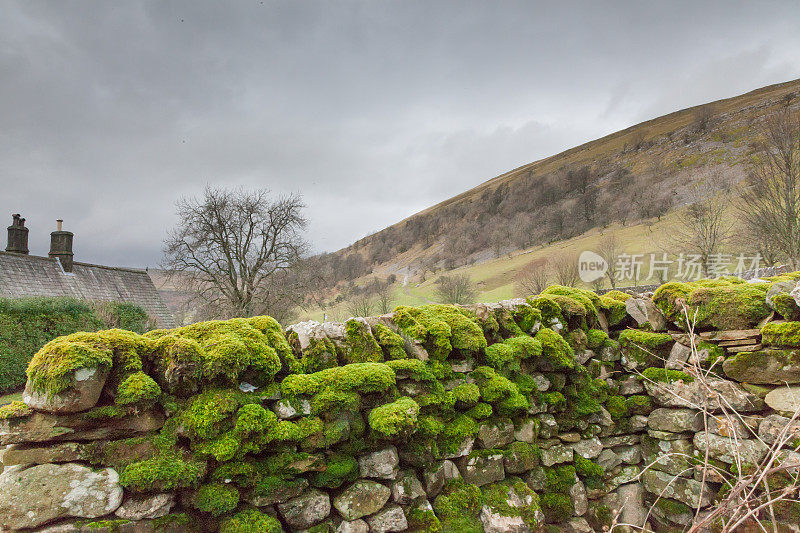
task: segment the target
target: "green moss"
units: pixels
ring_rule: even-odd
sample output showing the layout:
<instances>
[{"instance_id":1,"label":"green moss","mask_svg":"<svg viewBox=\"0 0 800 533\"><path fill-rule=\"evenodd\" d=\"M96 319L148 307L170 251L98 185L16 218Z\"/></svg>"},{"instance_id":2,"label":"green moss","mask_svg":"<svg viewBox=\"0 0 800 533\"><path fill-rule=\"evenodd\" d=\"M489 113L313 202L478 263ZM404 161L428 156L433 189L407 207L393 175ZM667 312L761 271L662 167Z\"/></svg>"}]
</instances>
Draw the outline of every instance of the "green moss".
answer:
<instances>
[{"instance_id":1,"label":"green moss","mask_svg":"<svg viewBox=\"0 0 800 533\"><path fill-rule=\"evenodd\" d=\"M713 280L704 280L688 283L679 283L675 282L664 284L655 291L653 301L668 319L686 328L686 318L683 307L685 304L688 314L688 318L701 328L713 328L723 330L752 328L769 315L770 311L765 299L769 284L751 284L735 278L720 278Z\"/></svg>"},{"instance_id":2,"label":"green moss","mask_svg":"<svg viewBox=\"0 0 800 533\"><path fill-rule=\"evenodd\" d=\"M622 322L627 317L627 309L624 301L610 296L611 292L607 294L600 296L600 308L604 312L609 326L613 327ZM620 291L611 291L615 293ZM625 295L629 298L631 295Z\"/></svg>"},{"instance_id":3,"label":"green moss","mask_svg":"<svg viewBox=\"0 0 800 533\"><path fill-rule=\"evenodd\" d=\"M199 481L204 469L203 465L198 462L183 460L179 455L172 453L162 453L156 457L130 464L126 467L120 475L120 485L134 492L163 492L194 487Z\"/></svg>"},{"instance_id":4,"label":"green moss","mask_svg":"<svg viewBox=\"0 0 800 533\"><path fill-rule=\"evenodd\" d=\"M476 368L472 375L479 387L482 399L496 407L499 414L513 414L521 410L525 410L529 407L529 403L519 390L516 384L489 367L484 366Z\"/></svg>"},{"instance_id":5,"label":"green moss","mask_svg":"<svg viewBox=\"0 0 800 533\"><path fill-rule=\"evenodd\" d=\"M416 381L432 382L436 382L437 378L434 374L432 367L425 362L418 359L403 359L399 360L386 361L386 365L396 372L397 379L404 378L412 379Z\"/></svg>"},{"instance_id":6,"label":"green moss","mask_svg":"<svg viewBox=\"0 0 800 533\"><path fill-rule=\"evenodd\" d=\"M108 370L113 366L114 360L112 347L98 342L87 333L75 333L75 334L59 337L49 342L35 354L28 367L27 373L30 386L35 390L56 394L74 385L74 372L82 368L96 368L102 371Z\"/></svg>"},{"instance_id":7,"label":"green moss","mask_svg":"<svg viewBox=\"0 0 800 533\"><path fill-rule=\"evenodd\" d=\"M539 341L542 347L542 352L539 361L539 365L540 369L550 371L568 370L575 367L574 353L573 350L563 337L551 329L547 328L542 328L535 334L535 339Z\"/></svg>"},{"instance_id":8,"label":"green moss","mask_svg":"<svg viewBox=\"0 0 800 533\"><path fill-rule=\"evenodd\" d=\"M477 404L480 399L480 389L475 383L464 383L455 387L452 392L459 407L468 408Z\"/></svg>"},{"instance_id":9,"label":"green moss","mask_svg":"<svg viewBox=\"0 0 800 533\"><path fill-rule=\"evenodd\" d=\"M793 321L800 320L800 308L792 296L789 293L784 292L776 294L772 298L772 306L781 316L787 320Z\"/></svg>"},{"instance_id":10,"label":"green moss","mask_svg":"<svg viewBox=\"0 0 800 533\"><path fill-rule=\"evenodd\" d=\"M499 370L503 369L511 371L518 370L520 361L533 358L538 358L542 352L542 347L541 342L527 335L521 335L507 339L500 343L496 343L489 346L485 349L485 358L488 364L494 368Z\"/></svg>"},{"instance_id":11,"label":"green moss","mask_svg":"<svg viewBox=\"0 0 800 533\"><path fill-rule=\"evenodd\" d=\"M397 307L394 312L394 320L403 333L413 339L422 343L434 359L443 360L447 358L453 349L466 353L475 353L486 347L487 343L480 325L475 314L464 309L448 305L430 304L415 308L403 306Z\"/></svg>"},{"instance_id":12,"label":"green moss","mask_svg":"<svg viewBox=\"0 0 800 533\"><path fill-rule=\"evenodd\" d=\"M553 493L569 494L570 489L575 483L575 479L576 471L574 466L570 465L563 465L547 468L545 468L545 480L546 492Z\"/></svg>"},{"instance_id":13,"label":"green moss","mask_svg":"<svg viewBox=\"0 0 800 533\"><path fill-rule=\"evenodd\" d=\"M310 483L315 487L335 489L358 478L359 470L359 466L357 461L352 457L341 455L334 455L327 459L325 470L318 472L312 472L309 478Z\"/></svg>"},{"instance_id":14,"label":"green moss","mask_svg":"<svg viewBox=\"0 0 800 533\"><path fill-rule=\"evenodd\" d=\"M427 507L420 504L412 504L406 511L406 516L409 528L409 530L413 531L429 533L437 533L442 531L442 525L434 511Z\"/></svg>"},{"instance_id":15,"label":"green moss","mask_svg":"<svg viewBox=\"0 0 800 533\"><path fill-rule=\"evenodd\" d=\"M480 402L465 413L467 416L476 420L480 420L488 418L493 415L493 410L491 405L487 403Z\"/></svg>"},{"instance_id":16,"label":"green moss","mask_svg":"<svg viewBox=\"0 0 800 533\"><path fill-rule=\"evenodd\" d=\"M690 514L694 515L694 510L689 506L679 501L670 499L669 498L659 497L654 505L666 515L664 516L670 517Z\"/></svg>"},{"instance_id":17,"label":"green moss","mask_svg":"<svg viewBox=\"0 0 800 533\"><path fill-rule=\"evenodd\" d=\"M130 375L118 385L115 401L117 404L126 405L144 402L152 402L159 398L161 394L161 389L155 381L149 376L143 372L137 372Z\"/></svg>"},{"instance_id":18,"label":"green moss","mask_svg":"<svg viewBox=\"0 0 800 533\"><path fill-rule=\"evenodd\" d=\"M630 360L644 366L652 366L656 364L667 355L666 351L672 345L673 341L671 335L664 333L658 333L633 329L627 329L620 332L618 339L619 345Z\"/></svg>"},{"instance_id":19,"label":"green moss","mask_svg":"<svg viewBox=\"0 0 800 533\"><path fill-rule=\"evenodd\" d=\"M563 314L569 319L567 315L587 317L590 321L596 321L598 312L597 309L601 305L600 298L593 291L577 288L558 285L554 285L549 287L542 292L543 295L556 295ZM571 301L563 299L569 298Z\"/></svg>"},{"instance_id":20,"label":"green moss","mask_svg":"<svg viewBox=\"0 0 800 533\"><path fill-rule=\"evenodd\" d=\"M546 523L562 523L570 519L573 511L571 498L568 495L556 493L546 493L541 496L540 502L541 508L545 516Z\"/></svg>"},{"instance_id":21,"label":"green moss","mask_svg":"<svg viewBox=\"0 0 800 533\"><path fill-rule=\"evenodd\" d=\"M220 516L236 509L239 501L239 491L234 487L230 485L219 483L205 484L197 490L193 496L192 501L193 507L201 511L210 513L214 516Z\"/></svg>"},{"instance_id":22,"label":"green moss","mask_svg":"<svg viewBox=\"0 0 800 533\"><path fill-rule=\"evenodd\" d=\"M405 351L403 338L384 324L379 323L372 326L372 332L378 344L382 349L386 360L395 360L408 358Z\"/></svg>"},{"instance_id":23,"label":"green moss","mask_svg":"<svg viewBox=\"0 0 800 533\"><path fill-rule=\"evenodd\" d=\"M554 296L541 294L541 295L527 298L526 300L529 305L536 309L538 309L542 317L542 323L545 325L550 326L554 324L554 322L564 323L564 319L560 305Z\"/></svg>"},{"instance_id":24,"label":"green moss","mask_svg":"<svg viewBox=\"0 0 800 533\"><path fill-rule=\"evenodd\" d=\"M346 347L341 355L342 362L346 364L352 363L375 362L381 362L383 359L383 351L372 334L370 327L364 320L352 318L345 322Z\"/></svg>"},{"instance_id":25,"label":"green moss","mask_svg":"<svg viewBox=\"0 0 800 533\"><path fill-rule=\"evenodd\" d=\"M541 323L542 317L541 311L527 303L516 306L513 312L513 317L515 322L523 333L528 334L533 330L536 325Z\"/></svg>"},{"instance_id":26,"label":"green moss","mask_svg":"<svg viewBox=\"0 0 800 533\"><path fill-rule=\"evenodd\" d=\"M28 416L34 411L22 401L14 401L6 405L0 406L0 420L6 420L16 418L20 418Z\"/></svg>"},{"instance_id":27,"label":"green moss","mask_svg":"<svg viewBox=\"0 0 800 533\"><path fill-rule=\"evenodd\" d=\"M604 296L618 301L625 302L632 297L630 294L617 290L611 290L604 294ZM599 297L602 299L602 296Z\"/></svg>"},{"instance_id":28,"label":"green moss","mask_svg":"<svg viewBox=\"0 0 800 533\"><path fill-rule=\"evenodd\" d=\"M337 354L338 351L333 341L326 337L321 338L315 337L309 337L307 347L301 352L299 340L296 333L292 331L289 334L290 340L295 347L295 352L300 356L298 360L294 355L286 358L286 366L288 371L293 374L312 373L328 368L336 367L338 365Z\"/></svg>"},{"instance_id":29,"label":"green moss","mask_svg":"<svg viewBox=\"0 0 800 533\"><path fill-rule=\"evenodd\" d=\"M625 397L621 396L612 396L607 400L606 407L613 420L618 420L629 415Z\"/></svg>"},{"instance_id":30,"label":"green moss","mask_svg":"<svg viewBox=\"0 0 800 533\"><path fill-rule=\"evenodd\" d=\"M384 438L390 438L413 431L416 425L420 407L414 400L409 397L403 397L393 402L375 408L371 410L368 416L368 422L371 429Z\"/></svg>"},{"instance_id":31,"label":"green moss","mask_svg":"<svg viewBox=\"0 0 800 533\"><path fill-rule=\"evenodd\" d=\"M441 493L436 499L433 506L437 515L442 519L443 523L458 518L477 517L482 505L482 494L480 488L475 485L466 483L461 478L447 481Z\"/></svg>"},{"instance_id":32,"label":"green moss","mask_svg":"<svg viewBox=\"0 0 800 533\"><path fill-rule=\"evenodd\" d=\"M630 414L648 416L653 409L653 403L651 397L644 395L633 395L625 399L625 406Z\"/></svg>"},{"instance_id":33,"label":"green moss","mask_svg":"<svg viewBox=\"0 0 800 533\"><path fill-rule=\"evenodd\" d=\"M311 401L311 405L312 413L321 416L325 414L326 418L334 417L343 412L357 412L360 408L361 398L356 392L342 391L336 390L332 388L326 388L314 395Z\"/></svg>"},{"instance_id":34,"label":"green moss","mask_svg":"<svg viewBox=\"0 0 800 533\"><path fill-rule=\"evenodd\" d=\"M762 342L767 345L774 346L800 347L800 322L769 322L761 329L762 337Z\"/></svg>"},{"instance_id":35,"label":"green moss","mask_svg":"<svg viewBox=\"0 0 800 533\"><path fill-rule=\"evenodd\" d=\"M220 528L220 533L282 533L283 529L278 519L255 509L246 509L222 521Z\"/></svg>"},{"instance_id":36,"label":"green moss","mask_svg":"<svg viewBox=\"0 0 800 533\"><path fill-rule=\"evenodd\" d=\"M560 411L566 408L566 399L561 392L556 391L543 394L543 399L545 404L549 406L555 411Z\"/></svg>"},{"instance_id":37,"label":"green moss","mask_svg":"<svg viewBox=\"0 0 800 533\"><path fill-rule=\"evenodd\" d=\"M109 532L115 532L120 531L121 527L131 523L131 520L125 519L108 519L104 520L97 520L84 523L83 528L93 531L96 530L105 530Z\"/></svg>"},{"instance_id":38,"label":"green moss","mask_svg":"<svg viewBox=\"0 0 800 533\"><path fill-rule=\"evenodd\" d=\"M442 432L438 441L439 450L444 455L451 455L457 453L465 440L476 435L478 431L478 425L476 421L469 416L458 414L450 423L446 424Z\"/></svg>"},{"instance_id":39,"label":"green moss","mask_svg":"<svg viewBox=\"0 0 800 533\"><path fill-rule=\"evenodd\" d=\"M520 517L527 526L534 528L540 525L537 520L537 515L541 512L540 507L539 496L525 484L522 480L511 478L501 482L482 486L481 491L483 506L487 506L495 513L505 517ZM509 502L509 495L513 491L518 497L512 506ZM525 503L517 506L517 501Z\"/></svg>"},{"instance_id":40,"label":"green moss","mask_svg":"<svg viewBox=\"0 0 800 533\"><path fill-rule=\"evenodd\" d=\"M282 392L289 396L295 396L303 394L312 395L327 387L342 391L357 391L363 393L386 391L395 384L395 374L391 367L382 363L356 363L328 369L311 374L288 375L281 384Z\"/></svg>"},{"instance_id":41,"label":"green moss","mask_svg":"<svg viewBox=\"0 0 800 533\"><path fill-rule=\"evenodd\" d=\"M672 370L661 368L647 368L642 373L644 379L654 382L662 382L669 383L680 380L686 383L692 382L694 381L694 377L682 371Z\"/></svg>"},{"instance_id":42,"label":"green moss","mask_svg":"<svg viewBox=\"0 0 800 533\"><path fill-rule=\"evenodd\" d=\"M586 332L586 347L592 350L597 350L601 349L606 346L609 340L608 334L604 331L600 329L591 329Z\"/></svg>"},{"instance_id":43,"label":"green moss","mask_svg":"<svg viewBox=\"0 0 800 533\"><path fill-rule=\"evenodd\" d=\"M502 452L504 457L513 458L520 461L525 464L536 465L541 457L541 449L535 444L519 441L515 441L509 445L509 447Z\"/></svg>"},{"instance_id":44,"label":"green moss","mask_svg":"<svg viewBox=\"0 0 800 533\"><path fill-rule=\"evenodd\" d=\"M594 490L602 488L604 481L605 473L602 467L598 464L577 454L574 457L575 470L577 474L584 482L587 488Z\"/></svg>"}]
</instances>

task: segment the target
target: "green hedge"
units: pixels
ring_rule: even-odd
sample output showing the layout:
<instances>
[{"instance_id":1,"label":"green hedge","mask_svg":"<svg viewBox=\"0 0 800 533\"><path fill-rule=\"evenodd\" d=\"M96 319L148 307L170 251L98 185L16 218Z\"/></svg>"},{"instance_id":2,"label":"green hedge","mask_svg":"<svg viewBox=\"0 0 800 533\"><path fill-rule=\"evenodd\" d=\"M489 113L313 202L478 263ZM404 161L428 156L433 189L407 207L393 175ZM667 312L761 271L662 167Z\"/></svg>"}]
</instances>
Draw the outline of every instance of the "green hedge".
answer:
<instances>
[{"instance_id":1,"label":"green hedge","mask_svg":"<svg viewBox=\"0 0 800 533\"><path fill-rule=\"evenodd\" d=\"M148 329L149 318L143 309L133 304L113 302L96 304L71 298L56 298L37 297L13 299L0 298L0 393L24 385L26 379L25 370L32 357L43 345L56 337L80 331L94 331L111 327L117 327L142 333Z\"/></svg>"}]
</instances>

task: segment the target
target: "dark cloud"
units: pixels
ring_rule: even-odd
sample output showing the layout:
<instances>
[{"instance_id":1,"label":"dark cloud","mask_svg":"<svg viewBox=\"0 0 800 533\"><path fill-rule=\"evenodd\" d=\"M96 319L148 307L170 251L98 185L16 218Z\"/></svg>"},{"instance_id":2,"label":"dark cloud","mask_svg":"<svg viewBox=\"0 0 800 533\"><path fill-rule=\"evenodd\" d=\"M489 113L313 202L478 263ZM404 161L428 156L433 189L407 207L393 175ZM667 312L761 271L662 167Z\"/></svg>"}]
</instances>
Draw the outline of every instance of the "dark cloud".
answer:
<instances>
[{"instance_id":1,"label":"dark cloud","mask_svg":"<svg viewBox=\"0 0 800 533\"><path fill-rule=\"evenodd\" d=\"M277 193L301 191L309 204L309 239L317 250L333 250L507 170L659 114L797 77L800 70L800 9L795 2L444 2L414 1L392 2L197 2L45 2L0 0L0 214L21 211L29 220L33 252L46 253L48 233L59 216L76 234L76 254L80 260L139 266L157 264L165 231L172 225L175 199L200 193L206 183L270 188Z\"/></svg>"}]
</instances>

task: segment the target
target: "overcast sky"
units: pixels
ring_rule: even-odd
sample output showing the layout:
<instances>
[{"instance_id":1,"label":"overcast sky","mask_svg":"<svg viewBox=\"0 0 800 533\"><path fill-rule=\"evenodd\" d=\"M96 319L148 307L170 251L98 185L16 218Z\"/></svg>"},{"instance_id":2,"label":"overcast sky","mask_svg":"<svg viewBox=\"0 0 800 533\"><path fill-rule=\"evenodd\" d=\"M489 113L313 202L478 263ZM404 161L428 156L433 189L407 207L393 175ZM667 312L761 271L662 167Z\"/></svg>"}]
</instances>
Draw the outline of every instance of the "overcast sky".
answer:
<instances>
[{"instance_id":1,"label":"overcast sky","mask_svg":"<svg viewBox=\"0 0 800 533\"><path fill-rule=\"evenodd\" d=\"M18 211L29 221L31 253L45 255L56 218L65 218L65 228L75 232L75 260L130 266L157 266L165 233L174 223L174 203L180 196L200 194L205 184L269 188L277 193L302 192L308 205L309 240L317 251L331 251L510 169L661 114L800 76L800 2L645 2L377 1L118 1L0 1L0 228Z\"/></svg>"}]
</instances>

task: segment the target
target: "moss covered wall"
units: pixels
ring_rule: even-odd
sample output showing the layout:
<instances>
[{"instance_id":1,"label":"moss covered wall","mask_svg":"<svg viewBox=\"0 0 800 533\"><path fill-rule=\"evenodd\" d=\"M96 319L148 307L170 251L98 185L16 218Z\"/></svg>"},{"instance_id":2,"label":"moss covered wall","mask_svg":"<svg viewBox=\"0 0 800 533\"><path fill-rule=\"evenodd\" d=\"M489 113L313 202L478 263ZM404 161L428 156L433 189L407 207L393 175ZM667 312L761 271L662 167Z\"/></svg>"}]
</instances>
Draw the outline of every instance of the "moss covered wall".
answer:
<instances>
[{"instance_id":1,"label":"moss covered wall","mask_svg":"<svg viewBox=\"0 0 800 533\"><path fill-rule=\"evenodd\" d=\"M5 466L65 462L116 469L124 495L122 506L104 517L59 517L77 528L119 528L129 519L141 528L216 531L450 531L601 530L615 520L645 520L644 508L667 475L679 479L680 491L668 493L659 505L686 511L711 502L693 501L693 471L669 460L672 448L696 454L694 411L670 397L669 387L692 388L693 378L681 357L686 325L675 309L679 297L701 316L701 340L708 367L720 356L731 374L746 372L760 353L760 324L773 313L765 299L773 281L761 285L722 280L687 286L666 285L639 305L631 305L630 296L615 291L599 297L590 291L554 286L535 297L463 307L436 305L400 308L381 317L351 319L343 324L306 322L284 329L269 317L203 323L141 335L120 330L68 335L46 344L29 365L26 402L0 409L0 444L12 444L4 457ZM764 338L785 352L799 345L797 328L766 325ZM760 396L730 381L746 411L760 415L770 413ZM150 502L163 494L172 498L162 513L132 515L124 509L132 502ZM650 517L666 527L680 527L667 511ZM10 529L31 523L21 516L1 524ZM720 326L746 328L746 333L719 335ZM666 463L643 472L643 464Z\"/></svg>"}]
</instances>

